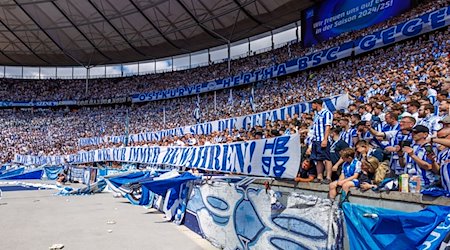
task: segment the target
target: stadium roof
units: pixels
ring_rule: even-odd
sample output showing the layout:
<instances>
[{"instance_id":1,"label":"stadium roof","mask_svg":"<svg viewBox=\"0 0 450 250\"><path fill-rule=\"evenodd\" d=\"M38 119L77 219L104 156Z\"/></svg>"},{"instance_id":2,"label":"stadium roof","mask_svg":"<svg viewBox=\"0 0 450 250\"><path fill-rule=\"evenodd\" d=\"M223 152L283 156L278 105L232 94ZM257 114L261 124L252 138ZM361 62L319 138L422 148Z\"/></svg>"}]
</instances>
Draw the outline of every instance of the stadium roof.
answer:
<instances>
[{"instance_id":1,"label":"stadium roof","mask_svg":"<svg viewBox=\"0 0 450 250\"><path fill-rule=\"evenodd\" d=\"M315 0L1 0L0 5L0 65L53 66L98 65L148 60L188 53L236 41L280 27L299 20L302 10L312 5Z\"/></svg>"}]
</instances>

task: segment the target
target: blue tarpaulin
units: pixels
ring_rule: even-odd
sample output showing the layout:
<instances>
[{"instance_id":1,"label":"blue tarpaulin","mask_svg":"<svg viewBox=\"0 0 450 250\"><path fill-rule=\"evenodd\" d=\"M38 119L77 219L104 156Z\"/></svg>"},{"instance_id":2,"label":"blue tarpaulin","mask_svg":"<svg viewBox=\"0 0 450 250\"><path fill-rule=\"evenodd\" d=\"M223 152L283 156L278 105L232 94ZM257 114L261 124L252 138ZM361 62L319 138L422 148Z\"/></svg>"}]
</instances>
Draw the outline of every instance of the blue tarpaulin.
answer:
<instances>
[{"instance_id":1,"label":"blue tarpaulin","mask_svg":"<svg viewBox=\"0 0 450 250\"><path fill-rule=\"evenodd\" d=\"M186 172L181 175L173 178L167 179L158 180L154 180L143 182L141 182L142 185L146 187L151 191L159 195L165 195L167 190L173 188L177 190L179 190L181 185L187 181L199 179L200 177L195 176L188 172Z\"/></svg>"},{"instance_id":2,"label":"blue tarpaulin","mask_svg":"<svg viewBox=\"0 0 450 250\"><path fill-rule=\"evenodd\" d=\"M25 170L25 168L24 167L20 167L22 168L11 169L5 172L4 172L0 175L0 179L6 179L8 177L17 175L22 174Z\"/></svg>"},{"instance_id":3,"label":"blue tarpaulin","mask_svg":"<svg viewBox=\"0 0 450 250\"><path fill-rule=\"evenodd\" d=\"M351 249L415 249L419 248L438 225L445 221L450 212L450 207L442 206L429 206L421 211L410 213L375 207L369 207L347 202L343 204L343 209L347 226L348 237Z\"/></svg>"},{"instance_id":4,"label":"blue tarpaulin","mask_svg":"<svg viewBox=\"0 0 450 250\"><path fill-rule=\"evenodd\" d=\"M43 175L44 170L42 169L35 169L30 171L21 173L22 174L10 175L6 177L2 177L1 179L8 180L16 180L35 179L41 179Z\"/></svg>"},{"instance_id":5,"label":"blue tarpaulin","mask_svg":"<svg viewBox=\"0 0 450 250\"><path fill-rule=\"evenodd\" d=\"M126 175L122 175L115 177L108 178L108 179L111 183L117 187L121 187L120 186L141 181L142 179L150 177L150 173L148 172L134 172Z\"/></svg>"},{"instance_id":6,"label":"blue tarpaulin","mask_svg":"<svg viewBox=\"0 0 450 250\"><path fill-rule=\"evenodd\" d=\"M52 166L50 167L44 167L45 173L46 175L48 180L56 180L58 178L58 174L63 171L63 167L59 166Z\"/></svg>"},{"instance_id":7,"label":"blue tarpaulin","mask_svg":"<svg viewBox=\"0 0 450 250\"><path fill-rule=\"evenodd\" d=\"M115 177L108 178L108 181L117 188L134 183L137 183L143 180L146 181L153 179L150 172L134 172L126 175L122 175ZM153 194L146 188L142 186L141 191L140 197L136 197L136 196L126 192L124 196L134 205L149 205L153 198ZM136 191L131 189L127 189L130 192ZM125 192L125 189L120 190Z\"/></svg>"}]
</instances>

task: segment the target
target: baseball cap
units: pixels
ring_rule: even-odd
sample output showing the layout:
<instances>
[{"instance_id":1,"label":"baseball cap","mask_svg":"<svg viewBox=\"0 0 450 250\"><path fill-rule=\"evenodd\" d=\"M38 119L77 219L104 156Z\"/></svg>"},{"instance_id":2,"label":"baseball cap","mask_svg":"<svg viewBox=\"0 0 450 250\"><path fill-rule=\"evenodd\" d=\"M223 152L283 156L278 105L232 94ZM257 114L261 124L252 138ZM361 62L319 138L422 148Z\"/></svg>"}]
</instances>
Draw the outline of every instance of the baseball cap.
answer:
<instances>
[{"instance_id":1,"label":"baseball cap","mask_svg":"<svg viewBox=\"0 0 450 250\"><path fill-rule=\"evenodd\" d=\"M450 124L450 116L448 116L444 117L441 121L438 122L441 123L446 124Z\"/></svg>"},{"instance_id":2,"label":"baseball cap","mask_svg":"<svg viewBox=\"0 0 450 250\"><path fill-rule=\"evenodd\" d=\"M367 121L361 121L357 123L357 127L360 126L366 126L367 125Z\"/></svg>"},{"instance_id":3,"label":"baseball cap","mask_svg":"<svg viewBox=\"0 0 450 250\"><path fill-rule=\"evenodd\" d=\"M429 131L428 127L421 125L416 125L412 130L413 133L429 133Z\"/></svg>"}]
</instances>

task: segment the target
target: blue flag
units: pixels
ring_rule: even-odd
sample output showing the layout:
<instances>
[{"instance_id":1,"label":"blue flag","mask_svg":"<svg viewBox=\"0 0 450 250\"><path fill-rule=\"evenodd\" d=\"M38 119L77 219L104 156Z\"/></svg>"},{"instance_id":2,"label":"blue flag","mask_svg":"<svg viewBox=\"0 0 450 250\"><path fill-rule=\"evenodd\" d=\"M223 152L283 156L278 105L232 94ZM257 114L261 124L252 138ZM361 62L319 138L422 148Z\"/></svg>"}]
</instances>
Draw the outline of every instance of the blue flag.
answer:
<instances>
[{"instance_id":1,"label":"blue flag","mask_svg":"<svg viewBox=\"0 0 450 250\"><path fill-rule=\"evenodd\" d=\"M200 112L200 99L199 95L197 95L196 108L194 110L194 118L195 118L197 123L200 122L201 115Z\"/></svg>"},{"instance_id":2,"label":"blue flag","mask_svg":"<svg viewBox=\"0 0 450 250\"><path fill-rule=\"evenodd\" d=\"M252 110L252 112L256 112L256 107L254 101L254 89L252 86L251 92L249 98L250 105Z\"/></svg>"}]
</instances>

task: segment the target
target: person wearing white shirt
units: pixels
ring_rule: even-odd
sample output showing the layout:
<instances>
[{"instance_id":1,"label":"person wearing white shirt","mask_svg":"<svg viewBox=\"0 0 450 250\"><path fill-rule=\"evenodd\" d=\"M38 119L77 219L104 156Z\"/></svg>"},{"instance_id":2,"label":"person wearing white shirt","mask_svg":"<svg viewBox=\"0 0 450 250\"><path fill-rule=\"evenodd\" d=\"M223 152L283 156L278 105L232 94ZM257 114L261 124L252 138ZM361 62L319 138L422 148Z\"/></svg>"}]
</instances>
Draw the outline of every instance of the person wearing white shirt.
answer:
<instances>
[{"instance_id":1,"label":"person wearing white shirt","mask_svg":"<svg viewBox=\"0 0 450 250\"><path fill-rule=\"evenodd\" d=\"M422 125L428 128L431 135L435 136L438 130L439 130L443 127L441 126L443 125L438 122L442 119L438 116L434 115L434 106L430 104L425 104L420 107L419 112L419 118L420 118L417 124Z\"/></svg>"},{"instance_id":2,"label":"person wearing white shirt","mask_svg":"<svg viewBox=\"0 0 450 250\"><path fill-rule=\"evenodd\" d=\"M407 108L407 112L411 114L411 116L415 118L417 122L419 119L419 114L418 112L421 105L418 101L411 101L410 103L409 101Z\"/></svg>"},{"instance_id":3,"label":"person wearing white shirt","mask_svg":"<svg viewBox=\"0 0 450 250\"><path fill-rule=\"evenodd\" d=\"M372 114L367 111L366 105L361 105L359 108L359 113L361 116L361 121L371 121L372 117Z\"/></svg>"}]
</instances>

